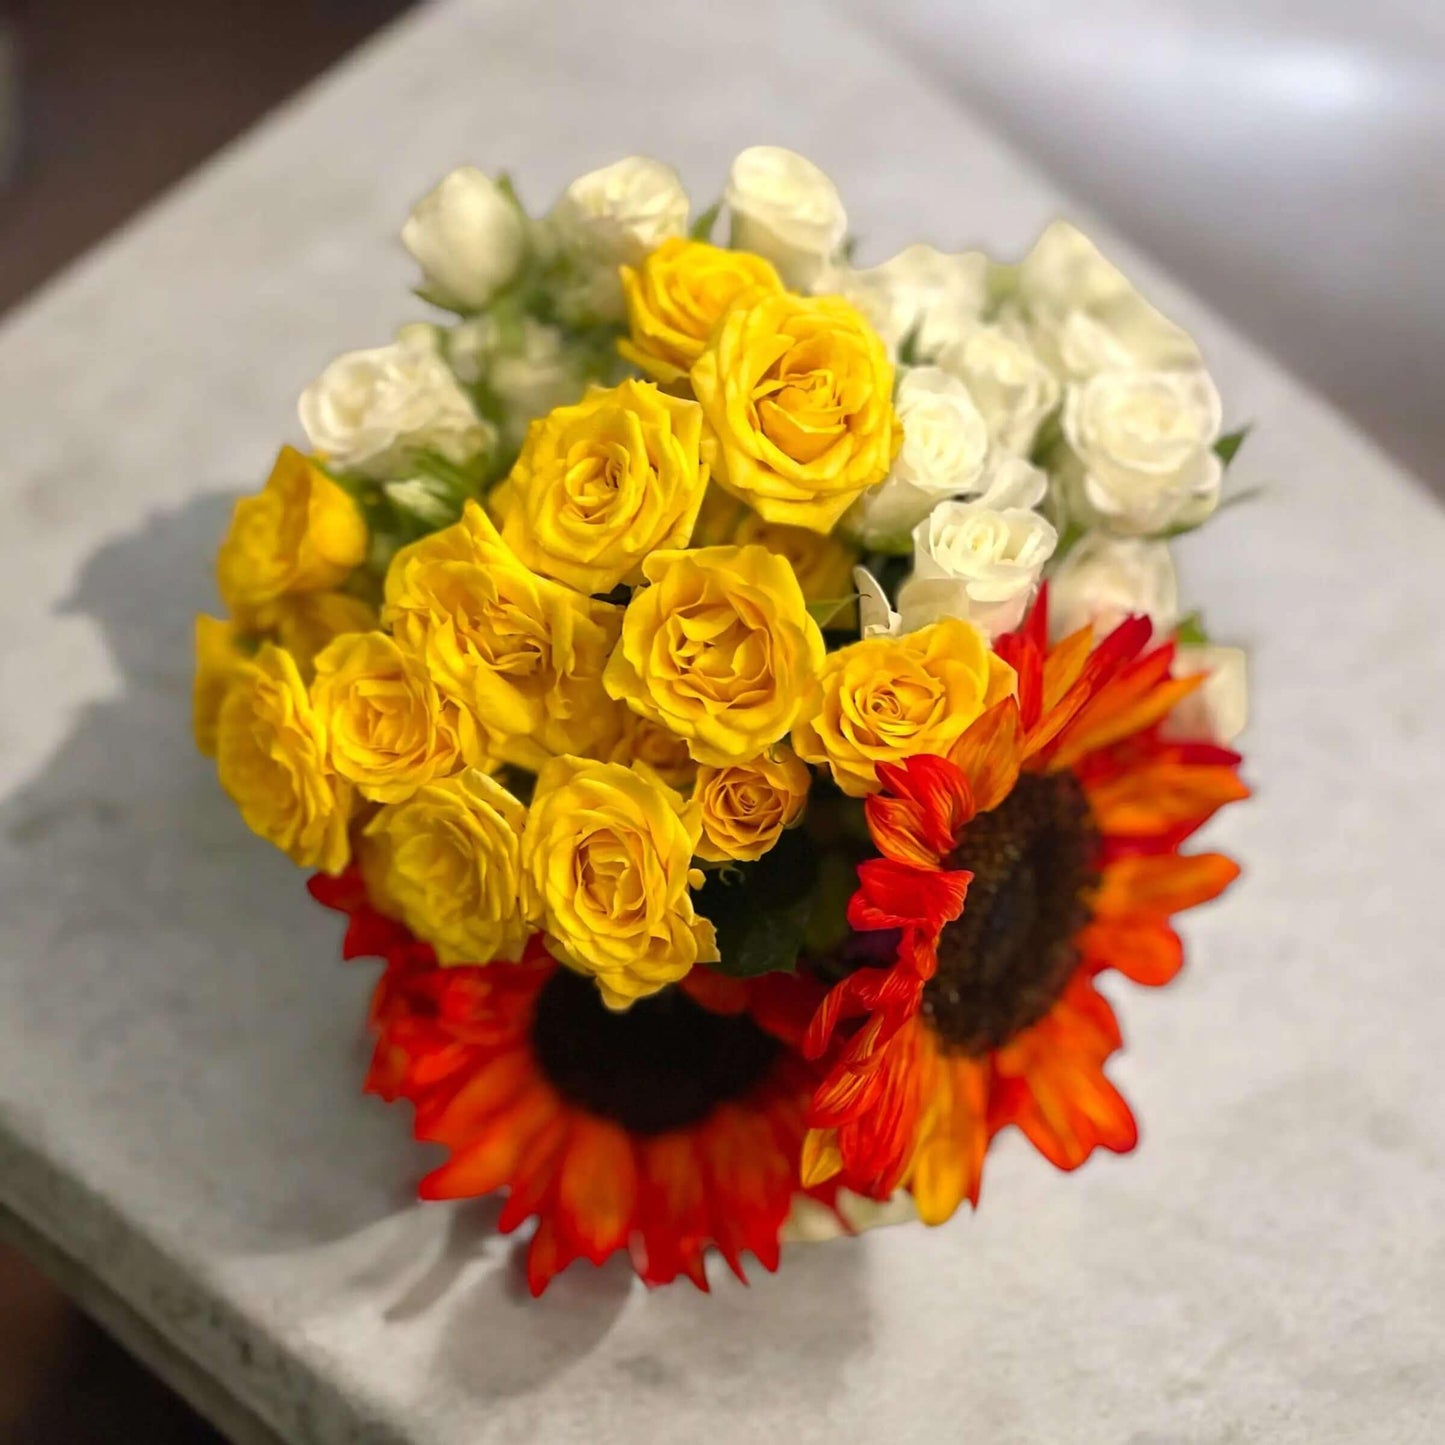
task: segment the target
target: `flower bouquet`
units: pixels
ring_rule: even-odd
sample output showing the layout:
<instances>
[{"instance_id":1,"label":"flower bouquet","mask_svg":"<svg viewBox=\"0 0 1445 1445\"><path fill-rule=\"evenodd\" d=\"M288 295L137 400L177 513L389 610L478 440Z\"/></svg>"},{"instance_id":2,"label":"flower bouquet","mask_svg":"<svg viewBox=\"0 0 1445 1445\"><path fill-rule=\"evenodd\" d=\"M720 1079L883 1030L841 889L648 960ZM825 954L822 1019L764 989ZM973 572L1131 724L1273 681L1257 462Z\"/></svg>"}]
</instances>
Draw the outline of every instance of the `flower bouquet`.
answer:
<instances>
[{"instance_id":1,"label":"flower bouquet","mask_svg":"<svg viewBox=\"0 0 1445 1445\"><path fill-rule=\"evenodd\" d=\"M451 316L333 362L300 398L308 454L285 447L262 491L238 502L216 565L225 618L198 618L195 735L248 826L311 871L314 897L349 916L344 955L380 958L368 1090L413 1104L416 1134L449 1150L419 1189L430 1200L505 1192L502 1231L535 1219L526 1258L534 1293L573 1260L627 1251L643 1280L706 1282L711 1247L741 1276L745 1252L773 1270L787 1234L856 1227L889 1201L935 1225L977 1198L990 1142L1012 1125L1060 1170L1136 1143L1134 1117L1104 1071L1122 1036L1098 976L1162 985L1182 964L1172 915L1216 896L1238 872L1222 855L1180 849L1219 806L1246 797L1230 742L1243 723L1242 654L1207 644L1196 616L1181 618L1167 539L1208 519L1239 436L1221 436L1221 403L1195 347L1071 226L1053 224L1017 266L915 245L880 266L855 268L837 190L803 157L759 147L736 158L721 202L696 218L672 169L637 157L581 177L541 220L528 217L509 182L461 168L416 206L401 235L424 273L419 295ZM708 239L725 212L730 244Z\"/></svg>"}]
</instances>

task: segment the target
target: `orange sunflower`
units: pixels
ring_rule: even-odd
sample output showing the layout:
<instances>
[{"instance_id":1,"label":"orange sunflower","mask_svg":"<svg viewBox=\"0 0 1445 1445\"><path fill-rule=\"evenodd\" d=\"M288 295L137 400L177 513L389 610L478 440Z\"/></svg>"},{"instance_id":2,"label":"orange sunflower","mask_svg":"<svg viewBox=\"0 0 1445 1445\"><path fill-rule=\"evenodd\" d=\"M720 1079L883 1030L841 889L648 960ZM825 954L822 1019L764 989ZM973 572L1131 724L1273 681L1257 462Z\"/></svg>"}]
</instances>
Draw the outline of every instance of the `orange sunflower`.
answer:
<instances>
[{"instance_id":1,"label":"orange sunflower","mask_svg":"<svg viewBox=\"0 0 1445 1445\"><path fill-rule=\"evenodd\" d=\"M312 880L317 899L350 914L346 956L378 951L388 960L370 1011L377 1042L366 1088L384 1098L412 1101L417 1138L446 1145L451 1157L420 1183L422 1198L447 1199L509 1191L498 1225L506 1233L537 1217L527 1254L528 1287L537 1296L557 1273L579 1257L597 1263L626 1248L639 1275L651 1285L686 1276L706 1291L704 1254L714 1244L740 1279L749 1251L770 1272L779 1264L779 1233L797 1195L805 1111L820 1074L796 1049L808 1017L767 1002L750 1009L748 987L697 968L687 981L616 1013L605 1008L593 981L556 964L534 937L522 962L438 967L432 950L371 909L357 877ZM827 1187L813 1193L828 1203L834 1191Z\"/></svg>"},{"instance_id":2,"label":"orange sunflower","mask_svg":"<svg viewBox=\"0 0 1445 1445\"><path fill-rule=\"evenodd\" d=\"M1042 597L1024 628L995 645L1018 674L1017 693L980 717L948 758L925 756L878 768L884 790L865 802L869 831L881 856L862 862L848 921L880 950L885 966L857 966L835 981L808 1028L804 1051L826 1062L827 1074L812 1100L802 1168L805 1185L836 1182L877 1198L907 1186L926 1222L943 1222L965 1198L977 1203L985 1153L993 1136L1012 1123L1059 1169L1074 1169L1098 1146L1126 1153L1138 1139L1134 1118L1103 1070L1122 1039L1112 1010L1092 981L1106 967L1149 986L1169 982L1183 961L1170 916L1216 896L1238 875L1237 865L1217 853L1181 854L1180 845L1222 805L1248 796L1237 775L1240 756L1218 746L1165 741L1158 725L1199 679L1172 679L1173 642L1149 650L1149 621L1130 618L1096 647L1087 628L1048 650L1046 602Z\"/></svg>"}]
</instances>

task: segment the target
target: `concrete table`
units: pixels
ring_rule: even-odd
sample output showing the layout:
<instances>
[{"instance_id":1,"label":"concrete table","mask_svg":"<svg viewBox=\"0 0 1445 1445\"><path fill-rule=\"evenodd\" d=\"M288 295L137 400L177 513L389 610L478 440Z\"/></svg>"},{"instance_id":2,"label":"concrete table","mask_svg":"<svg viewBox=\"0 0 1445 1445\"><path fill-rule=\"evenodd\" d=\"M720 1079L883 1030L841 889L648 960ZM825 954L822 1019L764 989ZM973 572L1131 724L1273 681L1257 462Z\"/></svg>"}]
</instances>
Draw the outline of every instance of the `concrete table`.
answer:
<instances>
[{"instance_id":1,"label":"concrete table","mask_svg":"<svg viewBox=\"0 0 1445 1445\"><path fill-rule=\"evenodd\" d=\"M1445 1438L1445 1114L1440 1099L1445 663L1445 516L1348 426L1122 246L1100 237L1203 342L1236 421L1258 420L1238 477L1270 488L1185 549L1186 581L1215 633L1255 647L1255 721L1246 742L1259 797L1211 831L1250 868L1238 891L1188 924L1191 969L1167 992L1113 989L1131 1042L1116 1071L1143 1124L1141 1151L1061 1178L1012 1139L997 1150L981 1215L790 1252L778 1277L648 1294L621 1268L569 1270L539 1304L522 1296L511 1242L491 1236L489 1207L417 1207L408 1191L429 1160L409 1141L405 1114L359 1096L369 966L338 963L339 922L310 904L295 870L247 835L188 742L189 616L209 601L208 558L232 492L261 480L303 384L338 350L378 342L408 316L409 264L392 238L412 198L455 162L508 167L539 205L580 170L636 149L664 151L709 200L736 148L766 138L813 154L837 177L869 256L921 236L1018 252L1069 201L901 62L814 2L613 6L501 0L441 6L390 33L95 253L0 330L0 1217L115 1328L237 1438L315 1442L656 1441L1423 1442Z\"/></svg>"}]
</instances>

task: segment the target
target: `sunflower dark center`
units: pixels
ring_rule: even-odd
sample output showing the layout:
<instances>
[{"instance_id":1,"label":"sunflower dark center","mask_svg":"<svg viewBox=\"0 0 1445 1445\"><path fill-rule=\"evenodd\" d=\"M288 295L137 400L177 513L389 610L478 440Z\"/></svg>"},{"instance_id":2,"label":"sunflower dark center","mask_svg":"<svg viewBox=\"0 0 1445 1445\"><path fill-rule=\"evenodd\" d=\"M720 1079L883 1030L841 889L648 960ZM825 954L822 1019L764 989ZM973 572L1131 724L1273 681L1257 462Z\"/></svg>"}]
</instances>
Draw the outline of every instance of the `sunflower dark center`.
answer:
<instances>
[{"instance_id":1,"label":"sunflower dark center","mask_svg":"<svg viewBox=\"0 0 1445 1445\"><path fill-rule=\"evenodd\" d=\"M1060 994L1076 963L1075 934L1088 919L1087 891L1096 881L1097 835L1083 791L1070 773L1044 776L1022 775L1009 797L995 810L978 815L964 830L945 866L973 872L962 916L944 927L938 946L938 971L925 987L922 1008L943 1040L958 1053L979 1055L998 1047L1044 1015Z\"/></svg>"},{"instance_id":2,"label":"sunflower dark center","mask_svg":"<svg viewBox=\"0 0 1445 1445\"><path fill-rule=\"evenodd\" d=\"M592 980L560 967L538 995L532 1025L532 1045L539 1067L570 1104L614 1121L633 1134L655 1135L701 1122L718 1104L744 1096L761 1081L776 1060L779 1044L745 1015L717 1015L702 1008L679 989L669 988L618 1013L606 1009Z\"/></svg>"}]
</instances>

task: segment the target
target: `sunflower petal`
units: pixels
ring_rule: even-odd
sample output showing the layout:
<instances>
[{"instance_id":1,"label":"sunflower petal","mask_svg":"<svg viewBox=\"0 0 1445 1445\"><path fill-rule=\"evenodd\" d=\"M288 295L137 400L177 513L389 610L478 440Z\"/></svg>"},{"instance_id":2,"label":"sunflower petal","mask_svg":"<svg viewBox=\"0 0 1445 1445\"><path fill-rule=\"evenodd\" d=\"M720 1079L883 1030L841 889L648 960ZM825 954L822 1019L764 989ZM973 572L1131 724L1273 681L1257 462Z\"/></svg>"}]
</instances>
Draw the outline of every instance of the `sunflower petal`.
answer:
<instances>
[{"instance_id":1,"label":"sunflower petal","mask_svg":"<svg viewBox=\"0 0 1445 1445\"><path fill-rule=\"evenodd\" d=\"M1163 986L1176 976L1183 964L1183 947L1178 935L1164 923L1152 921L1139 922L1100 921L1087 925L1075 939L1084 963L1094 972L1112 968L1142 986Z\"/></svg>"},{"instance_id":2,"label":"sunflower petal","mask_svg":"<svg viewBox=\"0 0 1445 1445\"><path fill-rule=\"evenodd\" d=\"M1090 806L1099 827L1106 834L1143 838L1175 833L1180 827L1198 827L1222 806L1249 797L1249 789L1230 766L1191 766L1159 760L1137 767L1087 789Z\"/></svg>"},{"instance_id":3,"label":"sunflower petal","mask_svg":"<svg viewBox=\"0 0 1445 1445\"><path fill-rule=\"evenodd\" d=\"M1167 854L1123 857L1107 865L1093 906L1099 918L1116 919L1133 917L1162 918L1203 903L1217 896L1239 876L1239 866L1226 856L1214 852L1190 855Z\"/></svg>"},{"instance_id":4,"label":"sunflower petal","mask_svg":"<svg viewBox=\"0 0 1445 1445\"><path fill-rule=\"evenodd\" d=\"M1018 704L1012 699L1005 699L981 715L965 732L951 751L949 758L967 781L977 811L988 811L998 806L1015 786L1022 760L1022 733Z\"/></svg>"}]
</instances>

